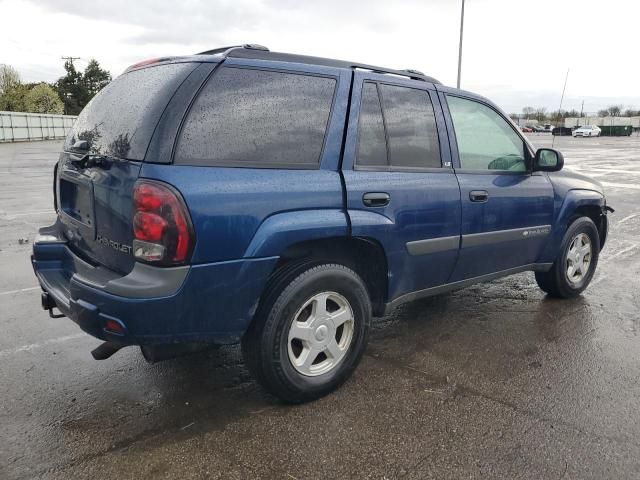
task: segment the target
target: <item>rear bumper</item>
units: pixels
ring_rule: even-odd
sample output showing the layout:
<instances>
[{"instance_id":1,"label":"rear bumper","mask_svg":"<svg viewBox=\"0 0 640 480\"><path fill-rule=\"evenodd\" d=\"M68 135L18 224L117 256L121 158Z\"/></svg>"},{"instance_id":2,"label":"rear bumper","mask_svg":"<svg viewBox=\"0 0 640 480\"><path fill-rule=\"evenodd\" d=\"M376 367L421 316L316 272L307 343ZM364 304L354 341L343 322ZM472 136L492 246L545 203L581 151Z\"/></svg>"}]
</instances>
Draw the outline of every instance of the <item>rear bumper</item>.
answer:
<instances>
[{"instance_id":1,"label":"rear bumper","mask_svg":"<svg viewBox=\"0 0 640 480\"><path fill-rule=\"evenodd\" d=\"M138 264L130 274L123 276L104 268L91 265L74 254L53 227L46 227L34 242L32 260L33 268L43 290L60 311L79 325L81 329L99 339L125 345L148 345L187 342L207 342L225 344L238 342L252 319L266 281L277 261L277 257L245 259L174 268L161 268ZM108 320L117 321L123 328L123 334L117 334L104 329Z\"/></svg>"}]
</instances>

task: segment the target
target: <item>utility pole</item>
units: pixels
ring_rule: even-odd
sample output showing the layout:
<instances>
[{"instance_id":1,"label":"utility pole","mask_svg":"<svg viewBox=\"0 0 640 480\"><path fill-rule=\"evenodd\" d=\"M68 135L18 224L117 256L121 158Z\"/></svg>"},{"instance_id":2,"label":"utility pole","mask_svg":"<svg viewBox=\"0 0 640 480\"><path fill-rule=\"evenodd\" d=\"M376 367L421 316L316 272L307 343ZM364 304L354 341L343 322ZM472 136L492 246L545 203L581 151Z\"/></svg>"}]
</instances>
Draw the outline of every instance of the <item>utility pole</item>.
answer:
<instances>
[{"instance_id":1,"label":"utility pole","mask_svg":"<svg viewBox=\"0 0 640 480\"><path fill-rule=\"evenodd\" d=\"M66 92L62 95L64 96L63 103L63 113L66 115L68 112L67 104L69 99L71 95L70 92ZM67 60L71 65L73 68L73 61L76 60L80 59L80 57L66 56L61 56L61 59L65 60L65 64Z\"/></svg>"},{"instance_id":2,"label":"utility pole","mask_svg":"<svg viewBox=\"0 0 640 480\"><path fill-rule=\"evenodd\" d=\"M459 51L458 62L457 88L460 88L461 78L461 65L462 57L463 37L464 15L465 0L462 0L461 10L460 27Z\"/></svg>"},{"instance_id":3,"label":"utility pole","mask_svg":"<svg viewBox=\"0 0 640 480\"><path fill-rule=\"evenodd\" d=\"M73 61L76 60L80 59L81 57L63 56L61 56L61 59L65 60L70 62L73 67Z\"/></svg>"},{"instance_id":4,"label":"utility pole","mask_svg":"<svg viewBox=\"0 0 640 480\"><path fill-rule=\"evenodd\" d=\"M566 89L567 81L568 81L569 69L568 69L566 74L563 88L558 111L558 120L559 122L562 118L562 107ZM552 148L553 148L555 140L555 136L554 134L552 141Z\"/></svg>"}]
</instances>

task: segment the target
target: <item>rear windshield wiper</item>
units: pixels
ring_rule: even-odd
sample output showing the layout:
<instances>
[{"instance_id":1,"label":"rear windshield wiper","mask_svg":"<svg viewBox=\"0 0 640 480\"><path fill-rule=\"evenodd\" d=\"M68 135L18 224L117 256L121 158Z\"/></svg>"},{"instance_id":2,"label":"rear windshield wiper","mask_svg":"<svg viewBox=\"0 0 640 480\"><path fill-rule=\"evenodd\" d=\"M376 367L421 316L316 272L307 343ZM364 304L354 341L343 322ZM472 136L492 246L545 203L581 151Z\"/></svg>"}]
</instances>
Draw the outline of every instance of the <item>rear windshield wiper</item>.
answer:
<instances>
[{"instance_id":1,"label":"rear windshield wiper","mask_svg":"<svg viewBox=\"0 0 640 480\"><path fill-rule=\"evenodd\" d=\"M96 166L108 168L111 166L112 160L110 157L100 154L93 154L89 153L89 145L87 141L81 140L75 143L71 148L72 151L69 158L71 162L78 165L82 168Z\"/></svg>"}]
</instances>

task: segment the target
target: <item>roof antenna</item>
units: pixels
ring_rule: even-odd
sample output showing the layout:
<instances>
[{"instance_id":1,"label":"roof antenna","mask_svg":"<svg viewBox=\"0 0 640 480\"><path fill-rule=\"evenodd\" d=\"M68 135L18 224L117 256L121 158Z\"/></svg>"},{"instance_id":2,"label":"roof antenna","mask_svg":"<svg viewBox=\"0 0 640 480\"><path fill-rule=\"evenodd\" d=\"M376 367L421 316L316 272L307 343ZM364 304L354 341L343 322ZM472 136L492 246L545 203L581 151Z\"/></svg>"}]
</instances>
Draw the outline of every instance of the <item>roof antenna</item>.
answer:
<instances>
[{"instance_id":1,"label":"roof antenna","mask_svg":"<svg viewBox=\"0 0 640 480\"><path fill-rule=\"evenodd\" d=\"M569 69L567 69L567 72L565 78L564 85L561 97L560 104L558 111L558 117L560 120L563 101L564 97L569 73ZM554 147L555 139L556 136L552 134L552 148Z\"/></svg>"}]
</instances>

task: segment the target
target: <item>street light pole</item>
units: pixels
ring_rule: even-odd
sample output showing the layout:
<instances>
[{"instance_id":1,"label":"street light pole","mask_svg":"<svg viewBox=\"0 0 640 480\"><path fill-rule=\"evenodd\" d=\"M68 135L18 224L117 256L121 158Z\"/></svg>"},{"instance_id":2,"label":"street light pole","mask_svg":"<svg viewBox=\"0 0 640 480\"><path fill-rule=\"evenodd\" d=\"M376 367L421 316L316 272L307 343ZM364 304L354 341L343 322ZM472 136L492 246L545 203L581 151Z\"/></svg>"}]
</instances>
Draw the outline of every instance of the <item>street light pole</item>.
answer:
<instances>
[{"instance_id":1,"label":"street light pole","mask_svg":"<svg viewBox=\"0 0 640 480\"><path fill-rule=\"evenodd\" d=\"M461 66L462 56L463 36L464 16L464 12L465 0L462 0L460 26L459 52L458 61L457 88L460 88L461 76Z\"/></svg>"}]
</instances>

